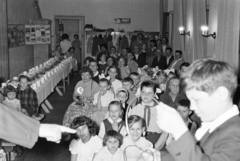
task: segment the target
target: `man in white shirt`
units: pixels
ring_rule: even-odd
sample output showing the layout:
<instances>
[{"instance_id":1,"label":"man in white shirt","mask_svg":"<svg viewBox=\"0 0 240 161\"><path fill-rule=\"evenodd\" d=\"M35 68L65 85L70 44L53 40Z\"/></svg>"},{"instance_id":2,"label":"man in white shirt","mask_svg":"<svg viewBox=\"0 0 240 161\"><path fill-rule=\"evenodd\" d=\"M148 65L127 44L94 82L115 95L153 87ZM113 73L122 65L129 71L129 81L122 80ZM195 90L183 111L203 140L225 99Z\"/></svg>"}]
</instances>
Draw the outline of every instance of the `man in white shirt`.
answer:
<instances>
[{"instance_id":1,"label":"man in white shirt","mask_svg":"<svg viewBox=\"0 0 240 161\"><path fill-rule=\"evenodd\" d=\"M186 94L191 103L190 107L202 120L202 125L195 134L196 138L190 133L187 127L181 119L180 115L174 110L168 106L162 103L159 104L157 110L158 117L157 122L160 129L173 135L174 140L168 144L166 148L172 157L177 161L221 161L237 161L240 157L240 120L238 107L234 105L232 100L237 86L237 77L233 68L227 63L211 59L196 60L182 75L183 80L182 84L186 92ZM162 161L166 160L167 156L162 155Z\"/></svg>"},{"instance_id":2,"label":"man in white shirt","mask_svg":"<svg viewBox=\"0 0 240 161\"><path fill-rule=\"evenodd\" d=\"M66 53L71 46L72 48L71 42L69 40L69 35L67 34L63 34L61 38L62 38L62 41L60 42L60 46L62 50L62 53Z\"/></svg>"}]
</instances>

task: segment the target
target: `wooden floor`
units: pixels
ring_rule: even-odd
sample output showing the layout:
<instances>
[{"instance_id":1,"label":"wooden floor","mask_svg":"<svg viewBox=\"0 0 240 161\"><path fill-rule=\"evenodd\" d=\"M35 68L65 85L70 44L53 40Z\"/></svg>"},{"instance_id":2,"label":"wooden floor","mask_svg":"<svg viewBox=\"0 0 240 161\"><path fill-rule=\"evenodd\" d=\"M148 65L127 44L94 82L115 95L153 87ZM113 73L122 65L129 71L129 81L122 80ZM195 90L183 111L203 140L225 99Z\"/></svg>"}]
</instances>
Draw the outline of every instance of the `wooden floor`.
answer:
<instances>
[{"instance_id":1,"label":"wooden floor","mask_svg":"<svg viewBox=\"0 0 240 161\"><path fill-rule=\"evenodd\" d=\"M69 144L70 142L63 141L62 140L60 144L53 143L51 142L47 142L46 139L39 138L38 142L35 145L32 149L27 149L25 148L24 154L21 156L16 158L15 161L70 161L70 153L68 149L69 148ZM78 75L71 78L70 85L68 86L67 87L66 91L62 97L56 92L52 93L49 97L49 101L52 105L54 109L48 114L46 114L46 116L42 122L43 123L49 123L62 124L63 116L69 104L73 101L72 96L76 83L80 80L80 76Z\"/></svg>"}]
</instances>

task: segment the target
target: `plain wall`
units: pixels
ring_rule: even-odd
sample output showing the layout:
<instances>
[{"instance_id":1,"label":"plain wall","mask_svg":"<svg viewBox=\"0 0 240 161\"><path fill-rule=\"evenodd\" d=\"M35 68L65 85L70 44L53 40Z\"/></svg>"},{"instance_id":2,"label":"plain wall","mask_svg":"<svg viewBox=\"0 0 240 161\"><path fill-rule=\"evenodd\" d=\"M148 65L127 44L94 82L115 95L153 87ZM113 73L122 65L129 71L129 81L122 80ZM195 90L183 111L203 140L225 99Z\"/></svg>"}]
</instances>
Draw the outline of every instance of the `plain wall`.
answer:
<instances>
[{"instance_id":1,"label":"plain wall","mask_svg":"<svg viewBox=\"0 0 240 161\"><path fill-rule=\"evenodd\" d=\"M8 0L7 3L8 24L30 24L30 19L38 19L36 9L34 5L34 1L32 0ZM24 71L25 71L33 67L34 62L33 47L32 45L24 45L26 46L22 46L11 48L9 48L9 63L10 69L9 73L10 77L11 78L18 75Z\"/></svg>"},{"instance_id":2,"label":"plain wall","mask_svg":"<svg viewBox=\"0 0 240 161\"><path fill-rule=\"evenodd\" d=\"M92 24L98 28L104 29L111 28L115 29L116 32L119 29L123 29L127 32L136 30L151 31L160 32L159 17L159 12L160 14L159 7L160 3L159 0L40 0L39 3L41 10L43 18L53 20L52 33L55 33L55 24L54 17L55 15L78 16L85 16L85 24ZM124 24L119 25L114 23L114 18L131 18L131 24L123 25Z\"/></svg>"}]
</instances>

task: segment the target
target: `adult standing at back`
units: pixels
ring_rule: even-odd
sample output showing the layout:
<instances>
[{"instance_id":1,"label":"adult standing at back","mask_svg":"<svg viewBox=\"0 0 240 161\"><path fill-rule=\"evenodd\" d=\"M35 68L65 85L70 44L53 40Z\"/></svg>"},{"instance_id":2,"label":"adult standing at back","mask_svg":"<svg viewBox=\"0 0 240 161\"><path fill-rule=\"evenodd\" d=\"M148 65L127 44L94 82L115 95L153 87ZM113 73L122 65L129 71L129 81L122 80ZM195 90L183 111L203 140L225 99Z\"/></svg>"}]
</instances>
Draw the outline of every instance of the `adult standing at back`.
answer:
<instances>
[{"instance_id":1,"label":"adult standing at back","mask_svg":"<svg viewBox=\"0 0 240 161\"><path fill-rule=\"evenodd\" d=\"M68 50L71 46L72 48L71 42L69 40L69 35L67 34L63 34L61 37L62 41L60 42L60 46L62 50L62 53L64 53L68 52Z\"/></svg>"},{"instance_id":2,"label":"adult standing at back","mask_svg":"<svg viewBox=\"0 0 240 161\"><path fill-rule=\"evenodd\" d=\"M156 53L156 57L154 57L152 64L152 68L154 68L158 67L158 69L165 70L167 67L166 61L167 63L166 58L166 56L163 56L162 50L161 49L157 49L155 53Z\"/></svg>"},{"instance_id":3,"label":"adult standing at back","mask_svg":"<svg viewBox=\"0 0 240 161\"><path fill-rule=\"evenodd\" d=\"M74 37L75 41L74 39L71 45L75 48L75 52L74 52L76 60L77 60L78 65L78 69L80 69L82 57L81 56L81 40L80 42L78 34L75 34Z\"/></svg>"}]
</instances>

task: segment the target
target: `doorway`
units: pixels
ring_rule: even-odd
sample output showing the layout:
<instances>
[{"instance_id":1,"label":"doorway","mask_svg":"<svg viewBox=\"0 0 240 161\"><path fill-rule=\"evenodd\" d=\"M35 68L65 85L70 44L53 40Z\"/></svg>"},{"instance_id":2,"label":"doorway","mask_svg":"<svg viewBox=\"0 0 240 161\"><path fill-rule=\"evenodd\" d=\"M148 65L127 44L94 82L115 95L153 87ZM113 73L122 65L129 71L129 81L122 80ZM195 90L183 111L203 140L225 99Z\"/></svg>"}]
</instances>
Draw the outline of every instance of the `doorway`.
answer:
<instances>
[{"instance_id":1,"label":"doorway","mask_svg":"<svg viewBox=\"0 0 240 161\"><path fill-rule=\"evenodd\" d=\"M74 35L77 34L81 43L80 44L80 53L76 50L75 54L81 54L79 55L74 55L77 57L81 56L80 57L80 61L81 67L83 66L83 62L85 58L84 56L85 46L85 36L84 31L85 21L85 17L83 16L72 16L56 15L55 17L54 15L55 29L55 35L56 35L55 39L55 43L56 45L60 44L61 36L61 35L65 33L69 35L69 38L72 43L74 40Z\"/></svg>"}]
</instances>

